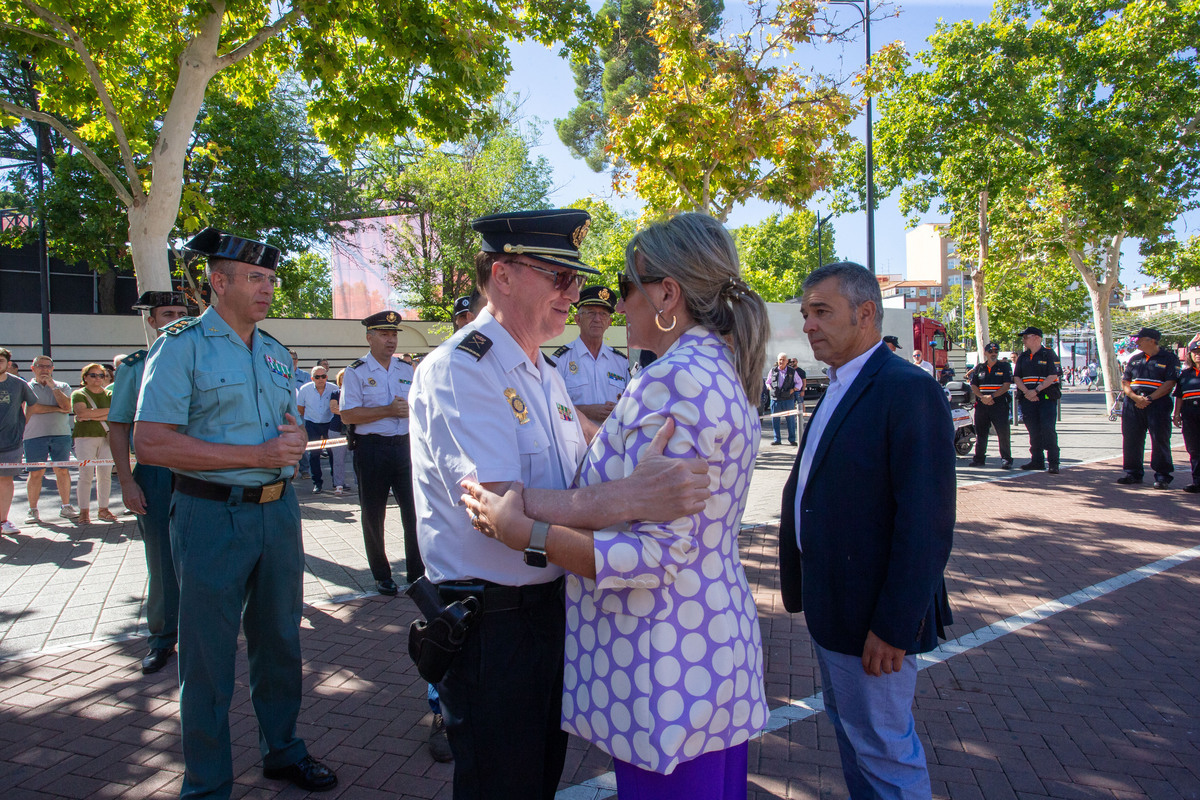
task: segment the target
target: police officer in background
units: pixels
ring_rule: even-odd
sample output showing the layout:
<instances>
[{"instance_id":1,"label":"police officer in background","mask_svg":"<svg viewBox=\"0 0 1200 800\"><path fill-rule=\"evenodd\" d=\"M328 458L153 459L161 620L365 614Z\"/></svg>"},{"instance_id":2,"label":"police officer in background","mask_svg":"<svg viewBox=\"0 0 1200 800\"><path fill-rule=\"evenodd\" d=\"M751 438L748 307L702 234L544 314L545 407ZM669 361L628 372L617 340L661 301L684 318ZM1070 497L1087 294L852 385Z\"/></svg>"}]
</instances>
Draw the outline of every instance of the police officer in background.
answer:
<instances>
[{"instance_id":1,"label":"police officer in background","mask_svg":"<svg viewBox=\"0 0 1200 800\"><path fill-rule=\"evenodd\" d=\"M153 674L164 667L175 650L177 635L179 591L170 541L169 512L173 480L170 469L142 462L130 470L131 434L146 364L147 350L141 349L125 357L116 375L108 417L110 445L125 507L135 514L144 545L148 571L147 608L148 643L150 650L141 662L142 674ZM160 335L160 329L189 314L189 306L183 292L151 291L142 294L132 309L147 312L145 322L156 340Z\"/></svg>"},{"instance_id":2,"label":"police officer in background","mask_svg":"<svg viewBox=\"0 0 1200 800\"><path fill-rule=\"evenodd\" d=\"M1010 446L1010 411L1009 390L1013 381L1012 367L1009 363L998 359L999 347L996 342L990 342L984 347L985 361L974 368L970 374L970 386L975 399L974 425L977 437L974 457L969 466L984 466L990 425L995 427L998 441L1002 468L1010 469L1013 462Z\"/></svg>"},{"instance_id":3,"label":"police officer in background","mask_svg":"<svg viewBox=\"0 0 1200 800\"><path fill-rule=\"evenodd\" d=\"M134 436L139 462L169 467L175 475L170 530L179 588L179 645L180 713L185 773L180 797L231 797L233 775L228 710L234 690L239 621L245 624L251 698L259 725L264 777L289 781L310 792L335 787L335 773L310 756L295 730L303 692L299 627L303 604L303 554L299 508L291 477L306 445L306 434L297 422L293 369L286 347L256 326L266 317L274 295L279 250L208 227L185 245L185 249L208 257L209 282L216 302L198 318L186 317L164 328L150 353L139 400Z\"/></svg>"},{"instance_id":4,"label":"police officer in background","mask_svg":"<svg viewBox=\"0 0 1200 800\"><path fill-rule=\"evenodd\" d=\"M455 300L452 319L455 332L474 320L483 306L482 295L478 289L474 289L470 295L461 296Z\"/></svg>"},{"instance_id":5,"label":"police officer in background","mask_svg":"<svg viewBox=\"0 0 1200 800\"><path fill-rule=\"evenodd\" d=\"M1026 349L1016 358L1014 373L1019 394L1018 405L1029 436L1031 461L1019 467L1023 470L1043 470L1055 475L1059 472L1060 454L1056 429L1058 402L1061 396L1060 380L1061 367L1058 355L1042 345L1043 332L1037 327L1029 326L1020 334Z\"/></svg>"},{"instance_id":6,"label":"police officer in background","mask_svg":"<svg viewBox=\"0 0 1200 800\"><path fill-rule=\"evenodd\" d=\"M1191 483L1184 487L1184 491L1190 493L1200 493L1200 337L1188 345L1186 351L1186 363L1181 367L1180 376L1175 389L1175 406L1172 423L1181 428L1186 450L1189 456L1191 471Z\"/></svg>"},{"instance_id":7,"label":"police officer in background","mask_svg":"<svg viewBox=\"0 0 1200 800\"><path fill-rule=\"evenodd\" d=\"M577 410L595 423L602 424L609 415L626 386L629 378L629 361L625 353L604 343L603 334L611 327L617 299L615 293L603 286L588 286L581 290L575 307L580 336L572 342L555 350L552 356L567 388L568 393Z\"/></svg>"},{"instance_id":8,"label":"police officer in background","mask_svg":"<svg viewBox=\"0 0 1200 800\"><path fill-rule=\"evenodd\" d=\"M379 594L394 596L398 591L386 553L384 523L389 491L394 496L400 509L404 538L407 580L411 584L424 574L424 566L418 549L409 436L409 408L407 399L412 386L414 367L394 356L402 319L396 311L381 311L362 320L370 352L350 365L345 372L340 406L343 423L355 425L354 467L359 486L361 523L368 562Z\"/></svg>"},{"instance_id":9,"label":"police officer in background","mask_svg":"<svg viewBox=\"0 0 1200 800\"><path fill-rule=\"evenodd\" d=\"M1151 441L1151 467L1155 475L1154 489L1167 489L1173 477L1173 461L1170 446L1172 406L1171 395L1180 374L1179 360L1172 351L1159 347L1160 331L1145 326L1138 332L1136 345L1139 352L1128 360L1123 374L1122 389L1126 397L1121 418L1124 476L1116 481L1123 485L1139 484L1143 482L1145 439L1148 431Z\"/></svg>"}]
</instances>

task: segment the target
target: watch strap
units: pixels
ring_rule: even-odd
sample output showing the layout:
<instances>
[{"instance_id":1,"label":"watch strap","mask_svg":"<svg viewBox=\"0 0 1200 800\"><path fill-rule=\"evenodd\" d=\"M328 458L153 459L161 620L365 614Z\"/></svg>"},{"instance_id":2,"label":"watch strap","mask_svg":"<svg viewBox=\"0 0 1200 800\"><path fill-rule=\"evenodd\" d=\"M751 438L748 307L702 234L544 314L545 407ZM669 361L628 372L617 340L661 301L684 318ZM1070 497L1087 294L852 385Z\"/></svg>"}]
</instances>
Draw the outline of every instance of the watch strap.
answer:
<instances>
[{"instance_id":1,"label":"watch strap","mask_svg":"<svg viewBox=\"0 0 1200 800\"><path fill-rule=\"evenodd\" d=\"M534 521L527 550L536 550L540 552L545 552L550 523L542 521Z\"/></svg>"}]
</instances>

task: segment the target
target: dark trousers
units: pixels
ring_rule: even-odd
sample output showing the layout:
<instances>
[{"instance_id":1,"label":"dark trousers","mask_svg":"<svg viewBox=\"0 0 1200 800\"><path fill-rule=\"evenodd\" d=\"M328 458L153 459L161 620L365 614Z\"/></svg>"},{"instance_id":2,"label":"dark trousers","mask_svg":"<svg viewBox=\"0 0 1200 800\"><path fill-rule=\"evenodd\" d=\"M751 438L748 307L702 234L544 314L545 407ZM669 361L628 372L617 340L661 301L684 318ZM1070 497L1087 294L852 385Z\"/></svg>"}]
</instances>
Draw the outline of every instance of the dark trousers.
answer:
<instances>
[{"instance_id":1,"label":"dark trousers","mask_svg":"<svg viewBox=\"0 0 1200 800\"><path fill-rule=\"evenodd\" d=\"M1052 466L1059 466L1060 454L1056 429L1058 400L1039 399L1035 402L1029 401L1022 396L1019 402L1019 408L1029 436L1031 460L1035 466L1044 467L1047 462Z\"/></svg>"},{"instance_id":2,"label":"dark trousers","mask_svg":"<svg viewBox=\"0 0 1200 800\"><path fill-rule=\"evenodd\" d=\"M147 514L136 515L137 525L143 540L148 570L147 611L147 623L150 634L148 644L151 649L168 649L176 646L179 611L179 587L174 564L170 536L170 513L173 479L170 469L138 463L133 469L133 477L145 496Z\"/></svg>"},{"instance_id":3,"label":"dark trousers","mask_svg":"<svg viewBox=\"0 0 1200 800\"><path fill-rule=\"evenodd\" d=\"M1182 435L1190 461L1192 484L1200 484L1200 403L1190 401L1184 403L1182 410Z\"/></svg>"},{"instance_id":4,"label":"dark trousers","mask_svg":"<svg viewBox=\"0 0 1200 800\"><path fill-rule=\"evenodd\" d=\"M777 443L781 442L781 421L785 422L789 443L797 444L797 417L790 414L785 417L773 417L772 424L774 437L773 441ZM786 398L773 399L771 405L771 413L775 414L783 412L790 412L796 410L796 400L794 396Z\"/></svg>"},{"instance_id":5,"label":"dark trousers","mask_svg":"<svg viewBox=\"0 0 1200 800\"><path fill-rule=\"evenodd\" d=\"M526 607L492 613L485 610L438 688L450 746L454 756L453 800L553 800L564 766L568 738L561 725L565 623L565 613L561 594L557 593L545 601Z\"/></svg>"},{"instance_id":6,"label":"dark trousers","mask_svg":"<svg viewBox=\"0 0 1200 800\"><path fill-rule=\"evenodd\" d=\"M1148 432L1151 440L1151 468L1154 472L1155 480L1170 483L1172 479L1173 461L1170 448L1172 403L1170 398L1161 398L1144 409L1140 409L1127 398L1122 411L1123 470L1130 476L1140 479L1144 476L1144 455L1146 436Z\"/></svg>"},{"instance_id":7,"label":"dark trousers","mask_svg":"<svg viewBox=\"0 0 1200 800\"><path fill-rule=\"evenodd\" d=\"M408 435L389 437L368 434L359 436L354 453L354 467L359 486L360 513L366 553L374 580L383 581L392 578L391 565L386 555L384 523L389 491L395 499L400 509L404 538L407 581L411 584L424 574L424 566L418 549L416 517L412 483L411 455Z\"/></svg>"},{"instance_id":8,"label":"dark trousers","mask_svg":"<svg viewBox=\"0 0 1200 800\"><path fill-rule=\"evenodd\" d=\"M314 488L323 488L323 476L321 464L321 457L323 453L330 453L328 449L315 449L306 453L313 482ZM317 423L306 420L304 421L308 442L329 438L329 422ZM332 471L332 455L330 455L331 463L331 473Z\"/></svg>"},{"instance_id":9,"label":"dark trousers","mask_svg":"<svg viewBox=\"0 0 1200 800\"><path fill-rule=\"evenodd\" d=\"M996 431L1000 456L1003 461L1012 461L1010 442L1010 406L1006 399L995 401L991 406L976 401L974 415L974 423L977 439L974 456L975 460L983 460L986 454L989 434L989 426L994 426Z\"/></svg>"},{"instance_id":10,"label":"dark trousers","mask_svg":"<svg viewBox=\"0 0 1200 800\"><path fill-rule=\"evenodd\" d=\"M185 772L180 798L230 798L234 778L228 714L234 690L239 626L244 629L248 654L250 698L259 724L260 749L266 769L291 765L308 754L304 742L295 734L302 693L300 635L304 558L302 549L299 506L294 490L290 485L279 500L263 504L241 503L239 490L226 501L200 499L175 491L171 511L171 539L180 585L179 647L180 717Z\"/></svg>"}]
</instances>

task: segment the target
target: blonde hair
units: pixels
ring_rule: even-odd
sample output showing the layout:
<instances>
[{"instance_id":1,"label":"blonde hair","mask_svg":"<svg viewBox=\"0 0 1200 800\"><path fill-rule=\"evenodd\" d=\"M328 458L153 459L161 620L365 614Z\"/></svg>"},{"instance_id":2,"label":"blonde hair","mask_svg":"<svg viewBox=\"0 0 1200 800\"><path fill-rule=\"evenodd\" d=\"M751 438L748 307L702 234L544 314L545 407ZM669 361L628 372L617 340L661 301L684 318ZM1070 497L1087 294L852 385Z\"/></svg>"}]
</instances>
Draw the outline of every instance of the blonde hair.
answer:
<instances>
[{"instance_id":1,"label":"blonde hair","mask_svg":"<svg viewBox=\"0 0 1200 800\"><path fill-rule=\"evenodd\" d=\"M343 379L346 369L340 369L337 373L335 380L338 386L342 387L343 383Z\"/></svg>"},{"instance_id":2,"label":"blonde hair","mask_svg":"<svg viewBox=\"0 0 1200 800\"><path fill-rule=\"evenodd\" d=\"M80 376L81 386L86 385L86 379L85 377L87 372L91 371L92 368L98 368L101 372L105 372L105 368L103 364L93 362L93 363L88 364L81 369Z\"/></svg>"},{"instance_id":3,"label":"blonde hair","mask_svg":"<svg viewBox=\"0 0 1200 800\"><path fill-rule=\"evenodd\" d=\"M680 285L688 313L698 324L723 337L730 346L736 371L749 401L755 405L759 397L760 375L770 331L766 305L762 298L741 279L736 245L727 230L711 216L699 213L682 213L663 221L654 223L635 234L626 247L626 272L635 283L640 283L636 260L640 254L645 277L670 277Z\"/></svg>"}]
</instances>

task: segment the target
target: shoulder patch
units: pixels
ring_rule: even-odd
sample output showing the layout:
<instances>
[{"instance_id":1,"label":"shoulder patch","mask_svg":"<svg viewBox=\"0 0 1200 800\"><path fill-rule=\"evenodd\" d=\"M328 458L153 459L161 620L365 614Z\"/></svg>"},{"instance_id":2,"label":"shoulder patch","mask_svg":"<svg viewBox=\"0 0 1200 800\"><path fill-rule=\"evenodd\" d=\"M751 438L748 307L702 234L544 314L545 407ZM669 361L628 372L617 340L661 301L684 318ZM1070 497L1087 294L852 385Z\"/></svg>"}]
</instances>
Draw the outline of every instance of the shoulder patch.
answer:
<instances>
[{"instance_id":1,"label":"shoulder patch","mask_svg":"<svg viewBox=\"0 0 1200 800\"><path fill-rule=\"evenodd\" d=\"M185 330L198 324L200 321L199 317L183 317L160 329L160 332L169 335L176 335Z\"/></svg>"},{"instance_id":2,"label":"shoulder patch","mask_svg":"<svg viewBox=\"0 0 1200 800\"><path fill-rule=\"evenodd\" d=\"M556 358L560 357L566 353L570 350L570 344L565 344L553 351L552 356Z\"/></svg>"},{"instance_id":3,"label":"shoulder patch","mask_svg":"<svg viewBox=\"0 0 1200 800\"><path fill-rule=\"evenodd\" d=\"M354 369L364 364L365 363L364 359L360 358L353 362L349 365L348 369Z\"/></svg>"},{"instance_id":4,"label":"shoulder patch","mask_svg":"<svg viewBox=\"0 0 1200 800\"><path fill-rule=\"evenodd\" d=\"M478 331L474 331L463 339L457 346L456 349L461 350L472 356L478 361L489 351L494 343L487 336Z\"/></svg>"},{"instance_id":5,"label":"shoulder patch","mask_svg":"<svg viewBox=\"0 0 1200 800\"><path fill-rule=\"evenodd\" d=\"M142 349L129 355L120 362L124 365L133 365L144 359L149 351Z\"/></svg>"}]
</instances>

